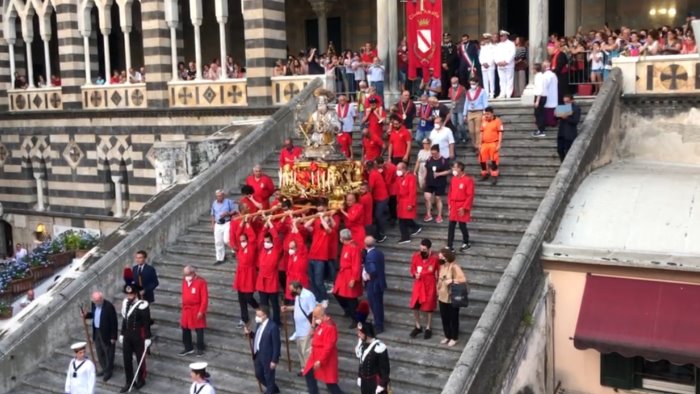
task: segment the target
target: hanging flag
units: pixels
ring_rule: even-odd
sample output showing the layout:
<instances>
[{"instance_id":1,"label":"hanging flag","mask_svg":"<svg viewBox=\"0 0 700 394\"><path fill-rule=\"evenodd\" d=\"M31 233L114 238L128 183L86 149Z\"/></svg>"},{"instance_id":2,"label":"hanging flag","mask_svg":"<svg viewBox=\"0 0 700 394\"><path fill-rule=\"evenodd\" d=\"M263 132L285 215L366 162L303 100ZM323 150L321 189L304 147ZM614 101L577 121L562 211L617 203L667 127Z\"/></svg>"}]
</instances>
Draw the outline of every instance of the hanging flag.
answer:
<instances>
[{"instance_id":1,"label":"hanging flag","mask_svg":"<svg viewBox=\"0 0 700 394\"><path fill-rule=\"evenodd\" d=\"M406 5L407 29L408 63L408 79L415 79L417 76L417 69L422 69L423 80L429 79L429 69L433 68L435 77L440 78L441 66L442 9L442 0L408 0Z\"/></svg>"}]
</instances>

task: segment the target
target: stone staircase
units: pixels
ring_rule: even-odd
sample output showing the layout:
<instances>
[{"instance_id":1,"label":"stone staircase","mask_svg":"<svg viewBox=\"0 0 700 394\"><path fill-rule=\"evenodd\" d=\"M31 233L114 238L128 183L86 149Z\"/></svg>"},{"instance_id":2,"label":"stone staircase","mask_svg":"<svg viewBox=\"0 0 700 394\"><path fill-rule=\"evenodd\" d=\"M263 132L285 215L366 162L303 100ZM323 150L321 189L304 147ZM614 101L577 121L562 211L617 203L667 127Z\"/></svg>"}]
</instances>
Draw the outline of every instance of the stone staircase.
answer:
<instances>
[{"instance_id":1,"label":"stone staircase","mask_svg":"<svg viewBox=\"0 0 700 394\"><path fill-rule=\"evenodd\" d=\"M392 386L395 393L408 394L439 393L458 359L490 297L559 166L556 150L556 131L552 129L546 138L534 139L529 135L533 128L532 108L502 103L496 107L496 113L504 120L505 130L501 158L501 176L497 186L478 182L470 230L472 248L458 255L458 261L468 274L471 289L470 306L461 312L460 339L458 346L449 348L439 344L442 334L439 313L434 314L432 340L411 339L408 335L413 326L412 314L408 307L412 283L408 272L411 253L418 249L418 239L407 245L398 245L398 227L392 228L387 241L380 245L387 259L386 271L389 288L385 295L386 330L380 337L388 344L392 370ZM207 214L210 201L202 201L202 216L188 227L175 243L166 247L165 252L151 258L161 280L151 314L158 323L153 330L158 339L148 360L149 379L141 393L162 394L171 391L184 392L189 386L188 363L198 360L192 356L178 358L177 353L182 349L179 316L181 269L186 264L194 264L208 281L211 302L207 318L209 326L205 334L207 349L204 359L209 363L217 393L252 393L258 391L248 345L237 325L239 319L237 297L231 286L235 264L214 265L214 245ZM77 322L76 329L66 334L66 346L55 350L52 357L37 364L37 370L24 377L13 393L62 393L67 366L72 354L68 346L70 341L85 340ZM353 351L357 338L336 302L331 298L329 309L339 327L340 385L347 393L358 392L354 382L358 365ZM299 370L294 343L290 344L292 372L287 371L286 351L283 342L281 359L277 375L278 383L283 393L306 393L304 380L295 374ZM115 377L106 384L98 380L96 393L116 393L124 383L121 348L117 346ZM424 223L421 236L431 238L436 250L446 243L447 224ZM456 149L458 158L466 163L468 173L478 177L479 167L473 152L459 144ZM263 163L264 171L277 180L277 151ZM591 103L582 104L584 115ZM355 143L356 158L360 153L359 144ZM289 318L289 335L294 330ZM419 221L424 212L419 209Z\"/></svg>"}]
</instances>

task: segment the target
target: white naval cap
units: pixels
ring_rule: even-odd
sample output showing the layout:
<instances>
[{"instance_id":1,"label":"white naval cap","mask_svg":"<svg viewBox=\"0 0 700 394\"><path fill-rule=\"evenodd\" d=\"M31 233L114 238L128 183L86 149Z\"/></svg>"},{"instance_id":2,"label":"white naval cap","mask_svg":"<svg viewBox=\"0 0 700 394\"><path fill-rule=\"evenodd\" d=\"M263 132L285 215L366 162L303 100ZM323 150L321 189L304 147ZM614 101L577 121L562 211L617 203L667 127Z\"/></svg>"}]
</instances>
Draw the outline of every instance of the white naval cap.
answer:
<instances>
[{"instance_id":1,"label":"white naval cap","mask_svg":"<svg viewBox=\"0 0 700 394\"><path fill-rule=\"evenodd\" d=\"M498 33L502 36L504 35L509 36L510 34L509 32L505 30L502 30Z\"/></svg>"},{"instance_id":2,"label":"white naval cap","mask_svg":"<svg viewBox=\"0 0 700 394\"><path fill-rule=\"evenodd\" d=\"M78 342L71 345L71 350L76 351L78 351L85 348L87 344L86 342Z\"/></svg>"},{"instance_id":3,"label":"white naval cap","mask_svg":"<svg viewBox=\"0 0 700 394\"><path fill-rule=\"evenodd\" d=\"M490 33L483 33L482 37L485 38L491 38L492 36L492 34Z\"/></svg>"},{"instance_id":4,"label":"white naval cap","mask_svg":"<svg viewBox=\"0 0 700 394\"><path fill-rule=\"evenodd\" d=\"M208 367L208 363L204 362L194 362L196 363L192 363L189 365L190 369L195 371L204 370Z\"/></svg>"}]
</instances>

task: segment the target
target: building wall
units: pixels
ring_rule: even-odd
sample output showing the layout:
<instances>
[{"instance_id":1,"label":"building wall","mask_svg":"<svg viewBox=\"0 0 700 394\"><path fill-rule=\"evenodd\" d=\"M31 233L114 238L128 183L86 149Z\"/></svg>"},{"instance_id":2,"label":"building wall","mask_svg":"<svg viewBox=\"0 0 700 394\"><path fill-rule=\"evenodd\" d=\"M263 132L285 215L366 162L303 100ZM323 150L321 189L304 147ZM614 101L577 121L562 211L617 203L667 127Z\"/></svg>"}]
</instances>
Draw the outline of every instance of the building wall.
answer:
<instances>
[{"instance_id":1,"label":"building wall","mask_svg":"<svg viewBox=\"0 0 700 394\"><path fill-rule=\"evenodd\" d=\"M548 275L554 292L553 340L554 350L554 382L561 382L561 388L568 394L598 394L631 393L640 391L630 391L600 386L600 353L592 349L582 351L575 348L572 340L574 336L587 275L588 273L615 277L700 284L700 273L662 270L580 264L576 263L552 262L543 262L543 267Z\"/></svg>"}]
</instances>

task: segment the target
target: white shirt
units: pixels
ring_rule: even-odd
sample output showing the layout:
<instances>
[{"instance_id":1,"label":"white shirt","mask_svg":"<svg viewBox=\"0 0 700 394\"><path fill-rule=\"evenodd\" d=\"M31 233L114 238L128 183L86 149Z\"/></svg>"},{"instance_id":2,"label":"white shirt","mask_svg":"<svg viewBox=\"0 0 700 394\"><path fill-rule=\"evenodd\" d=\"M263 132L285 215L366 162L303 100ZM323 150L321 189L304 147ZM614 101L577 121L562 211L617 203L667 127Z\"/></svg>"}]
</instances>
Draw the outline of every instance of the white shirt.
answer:
<instances>
[{"instance_id":1,"label":"white shirt","mask_svg":"<svg viewBox=\"0 0 700 394\"><path fill-rule=\"evenodd\" d=\"M510 40L506 40L506 41L498 43L495 47L494 59L495 63L505 62L508 64L504 67L509 68L514 67L514 61L516 49L515 44Z\"/></svg>"},{"instance_id":2,"label":"white shirt","mask_svg":"<svg viewBox=\"0 0 700 394\"><path fill-rule=\"evenodd\" d=\"M558 79L556 75L550 70L546 70L543 74L543 94L547 96L547 100L545 104L545 108L555 108L558 104Z\"/></svg>"},{"instance_id":3,"label":"white shirt","mask_svg":"<svg viewBox=\"0 0 700 394\"><path fill-rule=\"evenodd\" d=\"M488 44L481 47L479 54L479 61L481 65L487 64L491 68L494 64L495 46L492 44Z\"/></svg>"},{"instance_id":4,"label":"white shirt","mask_svg":"<svg viewBox=\"0 0 700 394\"><path fill-rule=\"evenodd\" d=\"M533 92L535 96L543 96L544 90L544 76L542 72L539 72L535 74L534 79L534 92Z\"/></svg>"},{"instance_id":5,"label":"white shirt","mask_svg":"<svg viewBox=\"0 0 700 394\"><path fill-rule=\"evenodd\" d=\"M308 318L306 316L311 314L317 303L314 294L310 291L306 289L302 289L301 294L295 297L294 312L295 331L289 340L302 339L308 336L311 330L311 325Z\"/></svg>"},{"instance_id":6,"label":"white shirt","mask_svg":"<svg viewBox=\"0 0 700 394\"><path fill-rule=\"evenodd\" d=\"M384 67L380 65L371 65L367 70L367 78L368 82L380 82L384 81Z\"/></svg>"},{"instance_id":7,"label":"white shirt","mask_svg":"<svg viewBox=\"0 0 700 394\"><path fill-rule=\"evenodd\" d=\"M15 259L18 261L23 261L27 255L28 253L26 249L25 248L21 248L18 252L17 250L15 254Z\"/></svg>"},{"instance_id":8,"label":"white shirt","mask_svg":"<svg viewBox=\"0 0 700 394\"><path fill-rule=\"evenodd\" d=\"M260 324L256 331L255 337L254 348L254 353L257 353L260 349L259 347L262 334L266 326L269 321L269 318L264 321L264 322Z\"/></svg>"},{"instance_id":9,"label":"white shirt","mask_svg":"<svg viewBox=\"0 0 700 394\"><path fill-rule=\"evenodd\" d=\"M193 383L190 389L190 394L215 394L215 391L211 384L207 382L203 382L205 383Z\"/></svg>"},{"instance_id":10,"label":"white shirt","mask_svg":"<svg viewBox=\"0 0 700 394\"><path fill-rule=\"evenodd\" d=\"M341 123L341 130L344 132L351 132L353 131L356 114L356 103L346 103L346 107L341 112L340 105L336 106L336 112ZM345 118L341 117L343 113L347 108L347 112Z\"/></svg>"},{"instance_id":11,"label":"white shirt","mask_svg":"<svg viewBox=\"0 0 700 394\"><path fill-rule=\"evenodd\" d=\"M85 359L82 361L72 359L68 367L65 388L65 393L74 394L94 394L95 384L95 366L89 359Z\"/></svg>"},{"instance_id":12,"label":"white shirt","mask_svg":"<svg viewBox=\"0 0 700 394\"><path fill-rule=\"evenodd\" d=\"M435 128L431 131L429 138L433 145L437 144L440 148L440 155L445 158L450 158L450 154L449 145L455 143L454 137L452 131L448 128L443 126L439 129Z\"/></svg>"}]
</instances>

